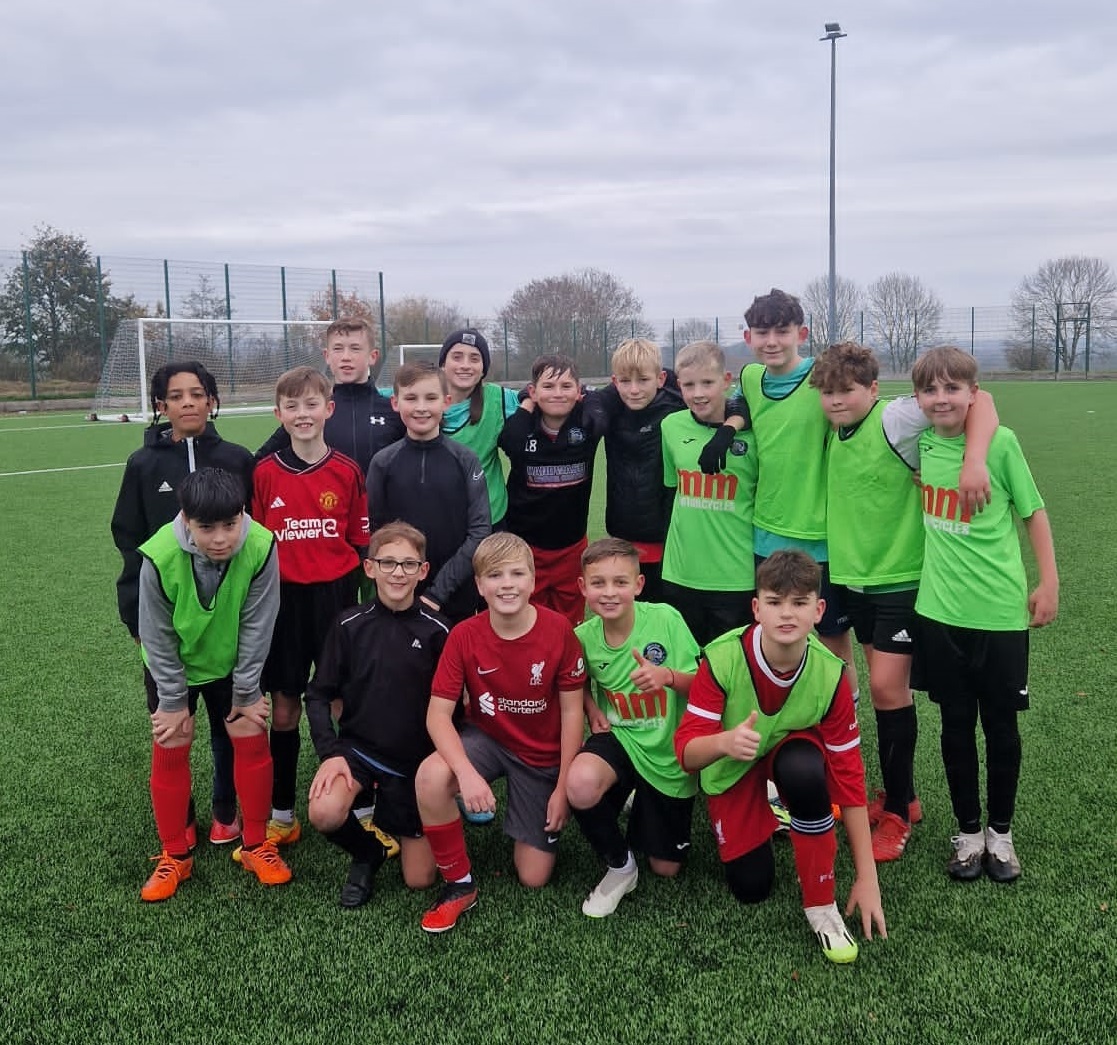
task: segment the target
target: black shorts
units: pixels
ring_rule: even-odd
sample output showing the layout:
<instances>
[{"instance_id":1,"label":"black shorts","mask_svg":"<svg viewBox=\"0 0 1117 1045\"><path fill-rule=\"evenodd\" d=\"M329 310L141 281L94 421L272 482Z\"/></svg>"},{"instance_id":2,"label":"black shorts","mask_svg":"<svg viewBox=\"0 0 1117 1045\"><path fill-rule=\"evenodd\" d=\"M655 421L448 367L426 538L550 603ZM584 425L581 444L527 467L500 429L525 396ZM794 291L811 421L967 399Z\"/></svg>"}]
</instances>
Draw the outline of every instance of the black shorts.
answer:
<instances>
[{"instance_id":1,"label":"black shorts","mask_svg":"<svg viewBox=\"0 0 1117 1045\"><path fill-rule=\"evenodd\" d=\"M375 823L389 834L406 838L419 838L423 836L422 822L417 807L414 775L398 776L387 770L373 765L359 749L352 748L343 753L356 782L366 791L375 793Z\"/></svg>"},{"instance_id":2,"label":"black shorts","mask_svg":"<svg viewBox=\"0 0 1117 1045\"><path fill-rule=\"evenodd\" d=\"M858 642L880 652L911 656L914 642L916 589L883 593L869 593L844 587L843 595L848 613Z\"/></svg>"},{"instance_id":3,"label":"black shorts","mask_svg":"<svg viewBox=\"0 0 1117 1045\"><path fill-rule=\"evenodd\" d=\"M217 680L188 688L188 709L191 716L195 715L199 696L205 699L208 709L219 714L222 719L228 719L232 709L232 675ZM144 670L144 680L149 714L154 714L158 709L158 695L156 682L145 665Z\"/></svg>"},{"instance_id":4,"label":"black shorts","mask_svg":"<svg viewBox=\"0 0 1117 1045\"><path fill-rule=\"evenodd\" d=\"M619 816L629 793L635 792L632 810L628 820L627 840L631 849L663 861L682 862L690 850L692 816L695 797L676 798L665 795L645 780L637 771L622 744L612 732L590 734L581 750L595 755L607 763L617 776L617 781L602 797L601 802L615 817Z\"/></svg>"},{"instance_id":5,"label":"black shorts","mask_svg":"<svg viewBox=\"0 0 1117 1045\"><path fill-rule=\"evenodd\" d=\"M825 609L822 617L815 629L820 637L835 637L843 635L850 630L852 623L846 607L847 590L844 586L831 582L828 562L820 562L821 574L820 596L825 602ZM759 567L766 557L755 555L755 566Z\"/></svg>"},{"instance_id":6,"label":"black shorts","mask_svg":"<svg viewBox=\"0 0 1117 1045\"><path fill-rule=\"evenodd\" d=\"M724 633L753 623L752 604L755 591L705 591L687 587L668 580L662 580L662 599L680 613L696 641L702 647Z\"/></svg>"},{"instance_id":7,"label":"black shorts","mask_svg":"<svg viewBox=\"0 0 1117 1045\"><path fill-rule=\"evenodd\" d=\"M280 692L297 698L305 691L312 669L330 628L341 611L357 603L356 574L352 572L334 581L310 584L280 582L280 606L262 676L262 687L267 693Z\"/></svg>"},{"instance_id":8,"label":"black shorts","mask_svg":"<svg viewBox=\"0 0 1117 1045\"><path fill-rule=\"evenodd\" d=\"M991 701L997 706L1023 711L1029 707L1028 682L1029 634L1027 630L998 632L966 628L945 624L917 615L912 678L912 688L926 690L931 701L939 704L957 701Z\"/></svg>"}]
</instances>

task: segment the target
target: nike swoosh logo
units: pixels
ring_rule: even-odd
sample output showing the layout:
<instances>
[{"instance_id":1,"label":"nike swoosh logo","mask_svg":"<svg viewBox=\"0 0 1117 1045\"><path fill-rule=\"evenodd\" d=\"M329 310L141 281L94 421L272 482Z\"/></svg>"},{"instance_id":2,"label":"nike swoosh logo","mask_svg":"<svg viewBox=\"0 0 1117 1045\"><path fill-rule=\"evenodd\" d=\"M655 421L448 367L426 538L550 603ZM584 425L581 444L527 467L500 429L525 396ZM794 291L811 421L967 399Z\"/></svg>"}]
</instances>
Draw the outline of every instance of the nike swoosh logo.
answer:
<instances>
[{"instance_id":1,"label":"nike swoosh logo","mask_svg":"<svg viewBox=\"0 0 1117 1045\"><path fill-rule=\"evenodd\" d=\"M675 846L677 850L687 850L690 846L689 841L684 843L678 844Z\"/></svg>"},{"instance_id":2,"label":"nike swoosh logo","mask_svg":"<svg viewBox=\"0 0 1117 1045\"><path fill-rule=\"evenodd\" d=\"M478 481L484 478L484 471L480 471L472 474L472 481Z\"/></svg>"},{"instance_id":3,"label":"nike swoosh logo","mask_svg":"<svg viewBox=\"0 0 1117 1045\"><path fill-rule=\"evenodd\" d=\"M687 445L696 441L696 437L692 437L690 438L686 438L682 440L683 445Z\"/></svg>"},{"instance_id":4,"label":"nike swoosh logo","mask_svg":"<svg viewBox=\"0 0 1117 1045\"><path fill-rule=\"evenodd\" d=\"M484 669L478 668L477 671L479 675L486 675L494 672L500 668Z\"/></svg>"},{"instance_id":5,"label":"nike swoosh logo","mask_svg":"<svg viewBox=\"0 0 1117 1045\"><path fill-rule=\"evenodd\" d=\"M556 844L559 840L560 836L547 834L546 839L547 844L551 845Z\"/></svg>"}]
</instances>

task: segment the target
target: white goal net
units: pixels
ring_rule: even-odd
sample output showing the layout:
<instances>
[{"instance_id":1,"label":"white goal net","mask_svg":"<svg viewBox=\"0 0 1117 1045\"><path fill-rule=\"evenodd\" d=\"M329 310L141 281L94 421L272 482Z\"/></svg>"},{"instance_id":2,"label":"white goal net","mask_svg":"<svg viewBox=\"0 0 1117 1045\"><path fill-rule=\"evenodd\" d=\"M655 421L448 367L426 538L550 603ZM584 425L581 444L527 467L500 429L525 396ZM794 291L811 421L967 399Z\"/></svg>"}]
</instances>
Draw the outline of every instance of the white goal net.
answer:
<instances>
[{"instance_id":1,"label":"white goal net","mask_svg":"<svg viewBox=\"0 0 1117 1045\"><path fill-rule=\"evenodd\" d=\"M220 393L223 413L271 410L274 403L275 382L284 371L302 364L325 370L322 347L327 322L309 321L174 319L145 317L121 322L114 337L101 377L93 411L100 418L118 418L124 414L131 420L150 420L152 408L149 386L152 374L165 364L179 359L200 361L214 376Z\"/></svg>"}]
</instances>

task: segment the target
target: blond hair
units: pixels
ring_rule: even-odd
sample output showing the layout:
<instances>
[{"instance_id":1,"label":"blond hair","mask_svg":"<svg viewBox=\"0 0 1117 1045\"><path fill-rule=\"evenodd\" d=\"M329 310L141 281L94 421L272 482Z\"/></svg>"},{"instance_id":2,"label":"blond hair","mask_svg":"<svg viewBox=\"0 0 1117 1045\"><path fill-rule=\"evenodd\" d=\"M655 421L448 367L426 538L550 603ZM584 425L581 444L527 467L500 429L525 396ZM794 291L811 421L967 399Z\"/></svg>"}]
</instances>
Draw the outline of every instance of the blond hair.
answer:
<instances>
[{"instance_id":1,"label":"blond hair","mask_svg":"<svg viewBox=\"0 0 1117 1045\"><path fill-rule=\"evenodd\" d=\"M522 538L507 532L496 532L483 539L478 546L473 556L473 567L475 576L480 577L500 566L523 561L534 575L535 569L534 560L530 546Z\"/></svg>"},{"instance_id":2,"label":"blond hair","mask_svg":"<svg viewBox=\"0 0 1117 1045\"><path fill-rule=\"evenodd\" d=\"M657 375L663 368L660 348L652 341L646 338L629 338L620 343L613 354L611 362L612 373L619 377L627 377L648 372Z\"/></svg>"},{"instance_id":3,"label":"blond hair","mask_svg":"<svg viewBox=\"0 0 1117 1045\"><path fill-rule=\"evenodd\" d=\"M724 351L718 343L711 340L699 340L688 343L680 350L675 360L675 369L677 373L688 367L712 365L723 371L727 368Z\"/></svg>"}]
</instances>

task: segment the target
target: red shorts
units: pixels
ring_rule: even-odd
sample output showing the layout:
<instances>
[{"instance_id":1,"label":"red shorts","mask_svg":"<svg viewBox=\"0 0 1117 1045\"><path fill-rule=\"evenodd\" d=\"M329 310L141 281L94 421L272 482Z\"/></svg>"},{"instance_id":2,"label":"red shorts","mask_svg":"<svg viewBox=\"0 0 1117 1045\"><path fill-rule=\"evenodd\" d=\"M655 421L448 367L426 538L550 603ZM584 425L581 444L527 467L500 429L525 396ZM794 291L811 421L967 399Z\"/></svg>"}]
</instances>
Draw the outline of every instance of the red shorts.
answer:
<instances>
[{"instance_id":1,"label":"red shorts","mask_svg":"<svg viewBox=\"0 0 1117 1045\"><path fill-rule=\"evenodd\" d=\"M766 842L776 830L777 821L769 806L767 785L772 776L771 763L782 744L793 739L804 739L815 745L826 756L825 746L815 730L793 731L753 766L738 782L721 794L707 796L709 820L715 835L720 861L726 863L746 854Z\"/></svg>"},{"instance_id":2,"label":"red shorts","mask_svg":"<svg viewBox=\"0 0 1117 1045\"><path fill-rule=\"evenodd\" d=\"M584 617L585 603L578 584L581 574L581 556L588 543L586 538L582 538L578 543L564 548L551 550L532 547L535 566L535 587L532 601L561 613L575 626L581 623Z\"/></svg>"}]
</instances>

